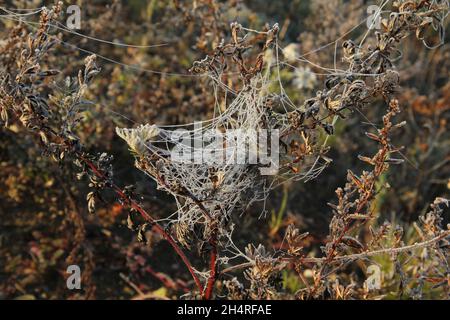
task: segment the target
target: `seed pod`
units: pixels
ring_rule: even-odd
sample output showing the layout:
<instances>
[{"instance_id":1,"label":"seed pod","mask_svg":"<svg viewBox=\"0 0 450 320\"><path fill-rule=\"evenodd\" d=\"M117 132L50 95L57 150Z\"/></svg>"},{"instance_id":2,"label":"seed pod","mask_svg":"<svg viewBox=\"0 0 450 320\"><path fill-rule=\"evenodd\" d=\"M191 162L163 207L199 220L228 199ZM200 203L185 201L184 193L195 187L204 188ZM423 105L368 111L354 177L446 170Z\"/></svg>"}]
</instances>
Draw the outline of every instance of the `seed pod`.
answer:
<instances>
[{"instance_id":1,"label":"seed pod","mask_svg":"<svg viewBox=\"0 0 450 320\"><path fill-rule=\"evenodd\" d=\"M91 191L93 192L89 192L86 198L88 202L88 209L89 213L95 213L95 192Z\"/></svg>"},{"instance_id":2,"label":"seed pod","mask_svg":"<svg viewBox=\"0 0 450 320\"><path fill-rule=\"evenodd\" d=\"M329 202L326 204L334 210L337 211L339 211L339 207L336 205L332 203Z\"/></svg>"},{"instance_id":3,"label":"seed pod","mask_svg":"<svg viewBox=\"0 0 450 320\"><path fill-rule=\"evenodd\" d=\"M368 163L372 165L375 165L375 162L371 158L360 155L358 155L358 159L364 162Z\"/></svg>"},{"instance_id":4,"label":"seed pod","mask_svg":"<svg viewBox=\"0 0 450 320\"><path fill-rule=\"evenodd\" d=\"M362 190L366 189L364 187L363 181L356 175L350 170L348 170L347 176L347 180L352 182L358 189Z\"/></svg>"},{"instance_id":5,"label":"seed pod","mask_svg":"<svg viewBox=\"0 0 450 320\"><path fill-rule=\"evenodd\" d=\"M4 126L7 127L8 125L8 119L9 121L8 113L6 109L7 108L1 107L0 106L1 110L0 114L1 120L5 123Z\"/></svg>"},{"instance_id":6,"label":"seed pod","mask_svg":"<svg viewBox=\"0 0 450 320\"><path fill-rule=\"evenodd\" d=\"M376 135L369 132L365 132L365 134L368 138L373 140L379 142L381 141L380 137Z\"/></svg>"},{"instance_id":7,"label":"seed pod","mask_svg":"<svg viewBox=\"0 0 450 320\"><path fill-rule=\"evenodd\" d=\"M355 238L354 238L350 236L344 236L342 239L342 241L344 244L348 246L359 250L363 250L364 248L364 247L360 241Z\"/></svg>"},{"instance_id":8,"label":"seed pod","mask_svg":"<svg viewBox=\"0 0 450 320\"><path fill-rule=\"evenodd\" d=\"M400 128L406 125L408 123L405 121L403 121L399 123L392 126L394 127L391 128Z\"/></svg>"},{"instance_id":9,"label":"seed pod","mask_svg":"<svg viewBox=\"0 0 450 320\"><path fill-rule=\"evenodd\" d=\"M386 159L384 162L391 164L400 164L404 163L404 160L402 159L388 158L390 159Z\"/></svg>"},{"instance_id":10,"label":"seed pod","mask_svg":"<svg viewBox=\"0 0 450 320\"><path fill-rule=\"evenodd\" d=\"M136 226L132 218L132 214L131 211L128 215L127 220L127 225L128 229L133 230L133 231L136 230Z\"/></svg>"},{"instance_id":11,"label":"seed pod","mask_svg":"<svg viewBox=\"0 0 450 320\"><path fill-rule=\"evenodd\" d=\"M147 244L147 239L145 235L145 231L146 231L147 224L146 223L138 227L138 231L137 240L140 242Z\"/></svg>"},{"instance_id":12,"label":"seed pod","mask_svg":"<svg viewBox=\"0 0 450 320\"><path fill-rule=\"evenodd\" d=\"M59 71L57 70L46 70L48 71L43 71L38 74L40 77L44 77L53 76L59 74Z\"/></svg>"},{"instance_id":13,"label":"seed pod","mask_svg":"<svg viewBox=\"0 0 450 320\"><path fill-rule=\"evenodd\" d=\"M46 145L47 145L49 141L48 140L47 136L46 136L45 132L41 131L40 130L39 134L43 143Z\"/></svg>"},{"instance_id":14,"label":"seed pod","mask_svg":"<svg viewBox=\"0 0 450 320\"><path fill-rule=\"evenodd\" d=\"M351 214L347 216L349 218L355 220L365 220L369 219L369 217L365 215L359 214Z\"/></svg>"},{"instance_id":15,"label":"seed pod","mask_svg":"<svg viewBox=\"0 0 450 320\"><path fill-rule=\"evenodd\" d=\"M330 124L326 123L325 123L322 125L324 129L328 135L333 135L334 133L334 126Z\"/></svg>"}]
</instances>

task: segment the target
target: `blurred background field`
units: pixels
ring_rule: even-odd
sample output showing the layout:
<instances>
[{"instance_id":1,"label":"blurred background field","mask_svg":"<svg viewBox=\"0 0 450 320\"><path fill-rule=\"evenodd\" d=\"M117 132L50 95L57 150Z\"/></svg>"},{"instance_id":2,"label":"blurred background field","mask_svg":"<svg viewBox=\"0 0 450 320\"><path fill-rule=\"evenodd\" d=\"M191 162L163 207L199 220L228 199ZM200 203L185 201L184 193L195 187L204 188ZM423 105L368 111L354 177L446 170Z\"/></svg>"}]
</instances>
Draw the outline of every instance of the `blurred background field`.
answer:
<instances>
[{"instance_id":1,"label":"blurred background field","mask_svg":"<svg viewBox=\"0 0 450 320\"><path fill-rule=\"evenodd\" d=\"M165 217L175 210L172 198L156 190L155 184L133 167L133 159L126 146L115 133L115 127L131 127L141 123L181 124L212 117L215 99L208 80L186 76L193 62L203 57L229 35L229 24L235 20L249 28L260 30L265 24L279 22L281 43L285 49L285 59L297 69L282 69L282 78L293 103L299 103L323 87L324 78L314 65L293 59L289 52L294 56L320 49L306 57L316 65L331 67L334 63L335 45L328 45L358 25L348 36L356 38L366 31L367 6L373 2L358 0L290 0L276 1L254 0L206 1L133 0L129 1L65 1L66 5L77 3L82 8L81 33L86 36L139 45L162 45L151 48L126 48L99 42L60 30L62 40L69 45L58 44L45 63L61 71L58 79L76 75L88 53L96 53L101 71L89 88L87 97L96 104L88 107L79 134L88 150L114 155L115 178L124 185L135 183L149 212L158 217ZM186 292L190 279L178 260L158 236L148 234L150 244L144 247L126 227L127 212L107 198L94 215L88 213L86 202L87 185L74 179L75 171L60 166L43 155L37 139L23 132L23 128L12 125L0 130L0 298L53 299L130 299L143 292L154 298L176 298ZM408 123L391 138L396 146L405 146L403 153L405 162L382 177L391 186L377 197L375 208L380 225L385 220L403 225L407 243L416 242L413 223L419 215L424 214L436 197L450 198L450 93L449 68L450 62L449 29L447 20L445 44L436 50L428 50L412 36L402 44L402 58L396 63L402 84L397 96L403 111L398 118ZM243 247L248 243L262 243L269 249L280 249L285 228L290 224L310 233L303 245L311 252L318 252L329 230L331 210L326 204L335 198L334 189L345 184L348 169L359 171L365 168L355 155L372 153L375 147L363 136L373 122L379 122L383 113L380 101L336 126L329 155L333 162L319 177L306 183L289 183L271 193L266 205L266 216L260 217L262 205L255 205L244 214L235 218L243 226L234 233L235 243ZM68 261L79 264L84 271L81 291L67 291L65 280ZM389 259L376 258L386 272L385 283L392 291L390 298L403 298L398 292L399 280ZM284 292L294 293L302 286L292 269L282 272ZM2 0L0 6L8 8L35 8L52 2L38 1ZM8 36L8 29L18 21L0 19L0 41ZM200 256L193 255L194 262L208 263ZM437 41L436 35L430 35L430 43ZM348 274L360 271L349 268Z\"/></svg>"}]
</instances>

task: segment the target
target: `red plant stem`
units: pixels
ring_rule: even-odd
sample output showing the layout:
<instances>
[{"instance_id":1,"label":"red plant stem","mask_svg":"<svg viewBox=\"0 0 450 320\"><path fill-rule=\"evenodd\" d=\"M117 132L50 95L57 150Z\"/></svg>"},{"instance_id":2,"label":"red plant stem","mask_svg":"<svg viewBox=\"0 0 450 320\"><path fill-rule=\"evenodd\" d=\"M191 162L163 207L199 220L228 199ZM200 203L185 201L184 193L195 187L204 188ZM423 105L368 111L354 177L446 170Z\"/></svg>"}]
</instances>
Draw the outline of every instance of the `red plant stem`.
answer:
<instances>
[{"instance_id":1,"label":"red plant stem","mask_svg":"<svg viewBox=\"0 0 450 320\"><path fill-rule=\"evenodd\" d=\"M111 187L121 199L131 207L140 213L142 217L153 225L153 229L167 240L172 247L181 259L188 269L200 292L203 292L203 287L192 266L185 254L177 244L171 235L167 233L161 225L157 223L153 217L152 217L142 208L133 200L126 196L120 188L116 184L111 183ZM105 180L107 179L103 173L90 161L81 155L79 158L91 169L94 174L100 178Z\"/></svg>"},{"instance_id":2,"label":"red plant stem","mask_svg":"<svg viewBox=\"0 0 450 320\"><path fill-rule=\"evenodd\" d=\"M212 246L212 248L210 258L210 276L208 280L207 285L204 296L204 299L207 300L211 299L212 294L217 275L216 269L217 261L217 245L216 240L214 235L210 242Z\"/></svg>"}]
</instances>

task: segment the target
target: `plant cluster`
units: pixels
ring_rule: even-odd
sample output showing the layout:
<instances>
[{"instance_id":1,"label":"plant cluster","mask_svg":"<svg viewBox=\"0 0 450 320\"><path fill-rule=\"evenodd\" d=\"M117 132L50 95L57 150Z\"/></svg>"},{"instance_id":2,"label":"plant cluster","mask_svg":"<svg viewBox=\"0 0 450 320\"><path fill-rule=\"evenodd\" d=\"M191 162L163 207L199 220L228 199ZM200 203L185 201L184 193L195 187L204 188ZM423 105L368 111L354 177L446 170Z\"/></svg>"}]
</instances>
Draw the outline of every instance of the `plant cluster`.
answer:
<instances>
[{"instance_id":1,"label":"plant cluster","mask_svg":"<svg viewBox=\"0 0 450 320\"><path fill-rule=\"evenodd\" d=\"M129 261L136 269L141 267L173 291L182 290L185 298L272 299L315 299L384 298L390 293L389 283L396 287L395 274L383 279L386 286L372 290L359 274L345 272L355 264L365 273L371 265L384 266L379 257L388 256L399 278L398 295L422 299L430 282L432 292L443 299L449 296L449 226L444 224L443 213L449 201L439 196L413 226L418 241L407 245L405 232L399 224L385 222L377 227L378 199L391 189L385 178L390 166L404 164L402 148L396 146L391 137L408 123L404 121L394 123L402 108L398 92L401 76L395 65L402 54L401 45L411 34L430 47L424 36L432 27L438 30L440 43L444 40L444 20L449 10L447 1L398 1L393 4L389 17L382 20L382 28L368 44L364 42L368 34L364 34L361 41L342 41L342 67L329 68L324 80L324 87L309 98L292 97L283 79L286 68L294 67L281 59L289 54L281 46L280 25L266 26L259 31L231 22L229 40L216 41L210 50L206 44L207 30L223 32L218 7L210 8L213 13L209 20L203 20L201 37L196 45L207 54L205 58L195 61L189 71L191 77L204 78L211 89L197 94L201 96L212 93L213 98L199 97L198 104L212 99L214 107L200 129L192 128L195 122L159 126L148 123L129 128L117 127L116 132L128 145L135 159L135 166L152 180L157 189L173 197L176 207L175 211L161 217L146 209L145 198L135 181L119 187L113 156L106 152L96 152L95 144L85 143L83 133L90 119L86 109L97 103L87 98L101 72L95 54L84 58L84 68L74 77L68 77L61 83L56 82L62 66L53 67L55 47L62 43L62 35L53 33L62 11L62 3L39 10L40 20L37 28L21 22L11 28L8 38L0 43L0 116L7 135L18 131L30 135L44 157L51 158L66 174L60 184L66 186L72 171L77 179L87 182L86 209L93 215L100 207L115 202L126 215L126 226L135 233L138 241L150 246L155 241L166 241L191 276L192 282L174 281L167 275L156 272L144 263ZM328 234L318 248L320 253L306 250L309 235L288 222L279 249L273 251L249 241L242 250L235 237L245 228L238 218L254 204L266 202L279 185L316 179L332 165L333 139L340 123L346 123L376 104L385 105L380 125L370 123L373 129L364 134L378 146L372 156L362 155L356 157L370 168L358 174L348 169L345 186L336 190L337 203L328 203L332 210ZM204 134L208 130L221 131L233 129L279 131L280 161L277 175L264 175L265 165L218 163L177 163L170 158L171 145L169 137L179 125L190 135ZM69 265L82 256L84 260L84 281L87 285L86 298L94 295L95 287L91 279L95 264L91 246L87 245L85 221L71 187L64 187L64 191L72 209L68 219L75 227L72 249L66 260ZM113 95L127 86L126 81L122 85L108 84L108 92ZM185 9L187 5L176 2L175 8L182 11L188 21L192 15ZM297 285L291 290L285 289L294 270ZM6 11L5 19L17 19L19 15ZM123 280L134 286L126 276ZM273 234L281 230L279 224Z\"/></svg>"}]
</instances>

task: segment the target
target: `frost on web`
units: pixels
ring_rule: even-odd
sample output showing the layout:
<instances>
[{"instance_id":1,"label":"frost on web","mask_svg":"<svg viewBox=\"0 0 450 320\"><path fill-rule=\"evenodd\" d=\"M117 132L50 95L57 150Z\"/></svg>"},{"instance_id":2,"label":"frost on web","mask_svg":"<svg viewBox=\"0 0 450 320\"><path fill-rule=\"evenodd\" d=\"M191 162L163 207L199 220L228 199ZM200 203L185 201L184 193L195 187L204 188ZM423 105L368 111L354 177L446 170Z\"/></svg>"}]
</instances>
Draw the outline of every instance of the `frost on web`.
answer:
<instances>
[{"instance_id":1,"label":"frost on web","mask_svg":"<svg viewBox=\"0 0 450 320\"><path fill-rule=\"evenodd\" d=\"M278 25L261 32L246 29L235 23L231 25L232 37L230 44L221 43L214 54L194 63L191 72L205 74L212 80L214 92L221 90L233 98L227 99L227 107L217 106L214 118L200 122L178 126L142 125L134 129L117 128L117 134L125 140L136 157L136 166L156 181L158 188L170 193L175 199L178 210L166 220L173 222L178 238L187 246L196 225L203 225L203 239L209 239L211 232L228 233L227 225L232 213L243 210L254 202L266 199L269 191L284 179L310 179L317 175L328 162L318 159L319 148L313 144L317 138L313 130L300 129L306 112L315 112L298 108L292 103L282 87L279 72L279 49L277 41ZM229 88L222 80L228 65L232 63L237 66L236 72L242 81L239 90ZM251 34L263 40L263 48L254 62L245 61L244 54L253 40ZM265 151L276 158L258 162L260 151L259 139L265 139L269 147ZM236 143L237 136L229 136L225 132L238 132L245 135L246 146ZM242 148L246 148L244 161L236 161ZM271 140L276 131L276 141ZM221 136L222 140L217 141L216 136ZM210 156L205 160L205 151ZM257 161L248 161L253 156ZM182 143L188 138L189 143ZM174 159L174 154L181 156Z\"/></svg>"},{"instance_id":2,"label":"frost on web","mask_svg":"<svg viewBox=\"0 0 450 320\"><path fill-rule=\"evenodd\" d=\"M293 66L281 60L283 51L278 42L278 25L259 31L248 29L237 23L231 23L231 36L228 42L223 41L215 48L215 52L202 60L194 62L190 72L208 77L212 84L212 93L216 97L215 112L212 118L196 123L168 126L143 125L135 129L117 129L117 133L126 140L136 157L136 166L156 181L159 188L173 195L178 208L175 213L164 219L173 225L179 240L189 247L190 238L195 234L198 239L206 241L214 234L232 246L230 235L234 226L229 223L232 214L241 212L253 202L266 200L269 191L284 182L291 180L307 180L316 178L332 161L326 156L328 137L333 134L336 121L346 117L369 103L371 98L379 93L387 95L393 92L400 79L392 64L399 51L398 43L413 30L421 30L432 22L442 24L439 6L431 17L426 16L418 6L416 12L403 4L397 8L398 12L384 21L385 31L375 33L376 46L368 46L364 44L368 31L359 43L341 38L332 43L336 44L342 39L342 62L347 65L347 69L337 69L335 52L335 68L327 68L314 64L305 58L306 54L295 59L310 64L324 71L326 76L323 89L299 105L294 104L283 87L280 69ZM277 132L277 139L269 152L277 152L275 173L267 174L267 167L273 167L272 158L268 162L199 161L206 150L214 154L238 154L243 145L235 144L233 138L216 141L205 138L233 130L273 133ZM259 158L260 147L250 135L248 139L249 159L256 152ZM236 76L240 81L239 85L231 85L229 79ZM174 152L181 155L176 162L173 157ZM185 154L195 161L183 161ZM183 143L185 137L190 137L191 143ZM222 93L226 97L219 101L218 96ZM416 37L421 39L421 32L417 32ZM252 49L254 54L248 54Z\"/></svg>"}]
</instances>

